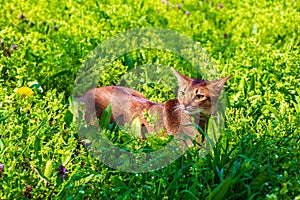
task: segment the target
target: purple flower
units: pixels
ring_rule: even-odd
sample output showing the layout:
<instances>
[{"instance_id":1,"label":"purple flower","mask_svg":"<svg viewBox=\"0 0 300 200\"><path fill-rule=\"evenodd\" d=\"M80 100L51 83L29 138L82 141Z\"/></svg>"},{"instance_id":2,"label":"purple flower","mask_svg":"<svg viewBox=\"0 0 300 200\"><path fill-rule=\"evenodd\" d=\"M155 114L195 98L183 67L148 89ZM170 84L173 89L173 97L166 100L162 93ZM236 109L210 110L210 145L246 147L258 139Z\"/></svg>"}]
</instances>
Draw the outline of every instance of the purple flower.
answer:
<instances>
[{"instance_id":1,"label":"purple flower","mask_svg":"<svg viewBox=\"0 0 300 200\"><path fill-rule=\"evenodd\" d=\"M59 29L59 27L57 26L55 26L53 27L55 31L58 31Z\"/></svg>"},{"instance_id":2,"label":"purple flower","mask_svg":"<svg viewBox=\"0 0 300 200\"><path fill-rule=\"evenodd\" d=\"M190 13L191 12L187 11L186 10L185 15L190 15Z\"/></svg>"},{"instance_id":3,"label":"purple flower","mask_svg":"<svg viewBox=\"0 0 300 200\"><path fill-rule=\"evenodd\" d=\"M28 185L29 186L26 186L24 194L24 196L30 199L33 198L33 194L30 193L32 190L33 189L32 186Z\"/></svg>"},{"instance_id":4,"label":"purple flower","mask_svg":"<svg viewBox=\"0 0 300 200\"><path fill-rule=\"evenodd\" d=\"M20 19L23 21L27 20L26 19L25 15L23 13L19 16L19 20Z\"/></svg>"},{"instance_id":5,"label":"purple flower","mask_svg":"<svg viewBox=\"0 0 300 200\"><path fill-rule=\"evenodd\" d=\"M32 191L33 187L32 189L32 186L28 185L26 188L27 193L28 192Z\"/></svg>"},{"instance_id":6,"label":"purple flower","mask_svg":"<svg viewBox=\"0 0 300 200\"><path fill-rule=\"evenodd\" d=\"M220 2L218 5L219 8L223 8L223 6Z\"/></svg>"},{"instance_id":7,"label":"purple flower","mask_svg":"<svg viewBox=\"0 0 300 200\"><path fill-rule=\"evenodd\" d=\"M67 172L67 169L61 164L56 171L61 178L64 179Z\"/></svg>"},{"instance_id":8,"label":"purple flower","mask_svg":"<svg viewBox=\"0 0 300 200\"><path fill-rule=\"evenodd\" d=\"M165 3L166 3L166 0L163 0L160 2Z\"/></svg>"},{"instance_id":9,"label":"purple flower","mask_svg":"<svg viewBox=\"0 0 300 200\"><path fill-rule=\"evenodd\" d=\"M11 55L10 49L7 47L4 49L3 55L6 56L10 57Z\"/></svg>"},{"instance_id":10,"label":"purple flower","mask_svg":"<svg viewBox=\"0 0 300 200\"><path fill-rule=\"evenodd\" d=\"M180 11L181 7L181 4L177 4L177 7Z\"/></svg>"},{"instance_id":11,"label":"purple flower","mask_svg":"<svg viewBox=\"0 0 300 200\"><path fill-rule=\"evenodd\" d=\"M167 1L166 4L168 7L170 4L170 2Z\"/></svg>"},{"instance_id":12,"label":"purple flower","mask_svg":"<svg viewBox=\"0 0 300 200\"><path fill-rule=\"evenodd\" d=\"M12 50L17 50L18 48L19 47L15 44L12 45Z\"/></svg>"},{"instance_id":13,"label":"purple flower","mask_svg":"<svg viewBox=\"0 0 300 200\"><path fill-rule=\"evenodd\" d=\"M34 23L33 22L29 22L30 27L33 27L34 25Z\"/></svg>"},{"instance_id":14,"label":"purple flower","mask_svg":"<svg viewBox=\"0 0 300 200\"><path fill-rule=\"evenodd\" d=\"M226 38L224 39L228 38L228 34L224 33L226 34L223 34L223 38Z\"/></svg>"},{"instance_id":15,"label":"purple flower","mask_svg":"<svg viewBox=\"0 0 300 200\"><path fill-rule=\"evenodd\" d=\"M0 164L0 174L2 172L4 168L4 164Z\"/></svg>"}]
</instances>

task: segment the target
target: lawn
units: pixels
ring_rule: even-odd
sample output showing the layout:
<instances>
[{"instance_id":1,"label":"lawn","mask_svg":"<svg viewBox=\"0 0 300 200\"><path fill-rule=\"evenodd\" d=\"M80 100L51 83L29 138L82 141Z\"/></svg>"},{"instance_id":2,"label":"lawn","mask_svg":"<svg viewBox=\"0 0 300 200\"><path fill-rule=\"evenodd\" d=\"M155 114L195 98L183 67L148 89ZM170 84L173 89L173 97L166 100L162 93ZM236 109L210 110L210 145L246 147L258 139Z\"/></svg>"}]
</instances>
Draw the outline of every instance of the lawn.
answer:
<instances>
[{"instance_id":1,"label":"lawn","mask_svg":"<svg viewBox=\"0 0 300 200\"><path fill-rule=\"evenodd\" d=\"M93 0L59 1L29 1L5 0L0 2L0 195L1 199L177 199L300 199L300 26L300 1L246 1L226 0L222 1L160 0L97 1ZM193 68L193 64L182 57L164 49L147 48L128 52L113 59L109 66L98 65L102 75L95 80L88 76L81 77L79 72L86 70L94 49L122 33L142 28L157 28L175 31L191 39L204 48L210 59L217 77L233 75L225 85L227 103L225 110L225 123L217 143L206 156L201 157L194 148L163 168L143 173L122 171L105 165L91 154L78 133L78 127L73 118L75 114L71 104L73 97L81 88L73 85L78 80L93 80L97 86L122 84L122 77L128 75L133 85L138 78L129 72L138 67L151 74L151 64L158 64L166 69L173 67L185 75L192 77L210 77L210 74L202 74ZM152 82L146 77L139 81L138 89L150 99L161 102L175 97L175 93L169 92L163 82ZM126 132L110 130L106 133L112 141L119 145L130 140ZM135 139L128 147L135 149L146 144ZM154 149L158 147L150 141L147 145ZM127 41L123 47L140 41ZM160 45L162 37L152 41Z\"/></svg>"}]
</instances>

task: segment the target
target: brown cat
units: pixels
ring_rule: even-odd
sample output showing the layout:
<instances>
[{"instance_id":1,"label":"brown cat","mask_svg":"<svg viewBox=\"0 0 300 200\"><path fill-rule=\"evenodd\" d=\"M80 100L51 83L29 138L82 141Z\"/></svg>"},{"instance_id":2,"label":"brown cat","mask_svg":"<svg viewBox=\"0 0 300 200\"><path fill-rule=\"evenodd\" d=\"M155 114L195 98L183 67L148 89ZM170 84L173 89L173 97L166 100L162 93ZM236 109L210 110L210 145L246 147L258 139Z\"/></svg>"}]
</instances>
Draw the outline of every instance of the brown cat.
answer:
<instances>
[{"instance_id":1,"label":"brown cat","mask_svg":"<svg viewBox=\"0 0 300 200\"><path fill-rule=\"evenodd\" d=\"M200 80L187 77L181 74L172 68L172 70L178 81L178 99L169 100L164 103L153 102L147 99L142 93L128 88L113 86L109 86L91 89L77 100L84 103L85 115L85 119L87 122L94 123L94 119L100 118L105 108L110 104L112 104L112 111L111 122L116 122L120 125L124 125L126 123L131 123L134 119L139 118L142 131L141 137L145 139L145 133L162 133L166 135L174 134L174 136L183 139L182 132L193 138L199 133L193 126L184 126L194 123L198 124L204 131L206 129L207 121L211 114L215 114L217 107L217 100L221 92L224 85L231 75L215 81ZM146 110L150 116L156 116L154 122L149 121L145 115ZM191 142L186 143L191 144Z\"/></svg>"}]
</instances>

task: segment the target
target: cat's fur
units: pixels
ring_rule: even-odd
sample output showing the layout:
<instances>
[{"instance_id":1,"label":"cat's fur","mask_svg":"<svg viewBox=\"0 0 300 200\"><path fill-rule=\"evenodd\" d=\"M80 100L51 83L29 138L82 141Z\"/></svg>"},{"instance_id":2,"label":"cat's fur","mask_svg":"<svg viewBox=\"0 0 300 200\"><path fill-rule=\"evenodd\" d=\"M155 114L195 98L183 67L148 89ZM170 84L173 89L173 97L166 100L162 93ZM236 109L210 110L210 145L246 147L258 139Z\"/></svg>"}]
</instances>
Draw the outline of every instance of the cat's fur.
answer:
<instances>
[{"instance_id":1,"label":"cat's fur","mask_svg":"<svg viewBox=\"0 0 300 200\"><path fill-rule=\"evenodd\" d=\"M142 129L142 138L145 137L144 132L158 132L163 128L165 135L175 134L175 138L178 133L184 132L194 139L195 133L195 129L191 126L186 126L184 125L192 124L191 117L192 116L194 120L201 128L205 130L208 119L210 115L215 113L217 108L217 100L225 83L230 77L231 75L215 81L200 80L187 77L181 74L172 68L172 70L178 81L178 99L169 100L164 103L153 102L147 99L142 93L128 88L113 86L109 86L91 89L80 98L77 100L84 103L85 112L85 121L94 123L94 118L100 118L105 108L110 104L112 104L112 111L111 122L116 122L120 125L124 125L126 123L131 123L137 116L140 120ZM146 110L151 115L158 114L158 120L151 124L145 118L144 111Z\"/></svg>"}]
</instances>

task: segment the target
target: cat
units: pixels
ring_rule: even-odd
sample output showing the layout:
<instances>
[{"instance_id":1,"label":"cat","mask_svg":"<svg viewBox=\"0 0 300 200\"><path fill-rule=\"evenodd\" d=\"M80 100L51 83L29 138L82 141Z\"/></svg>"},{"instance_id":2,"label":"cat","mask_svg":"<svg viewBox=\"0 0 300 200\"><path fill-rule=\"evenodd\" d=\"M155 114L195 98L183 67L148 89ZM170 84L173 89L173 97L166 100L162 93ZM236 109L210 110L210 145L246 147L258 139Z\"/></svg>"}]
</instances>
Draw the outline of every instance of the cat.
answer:
<instances>
[{"instance_id":1,"label":"cat","mask_svg":"<svg viewBox=\"0 0 300 200\"><path fill-rule=\"evenodd\" d=\"M154 133L162 135L173 135L178 138L183 139L182 131L191 138L194 138L199 132L192 126L185 126L194 123L200 126L203 130L206 130L207 123L210 116L215 114L217 109L217 101L225 83L232 75L214 81L200 80L188 77L171 68L178 81L178 98L176 99L168 100L164 103L153 102L149 100L141 93L135 90L128 88L116 86L107 86L88 90L82 97L78 98L78 102L84 104L85 116L85 120L93 125L96 118L100 119L101 115L108 105L112 104L111 123L117 123L122 126L126 124L131 123L134 119L139 118L141 130L141 139L146 139L146 133ZM145 116L145 110L148 114L148 116L155 116L156 120L152 121ZM188 145L191 146L191 141L187 141ZM203 142L205 137L202 137L202 141L198 142Z\"/></svg>"}]
</instances>

